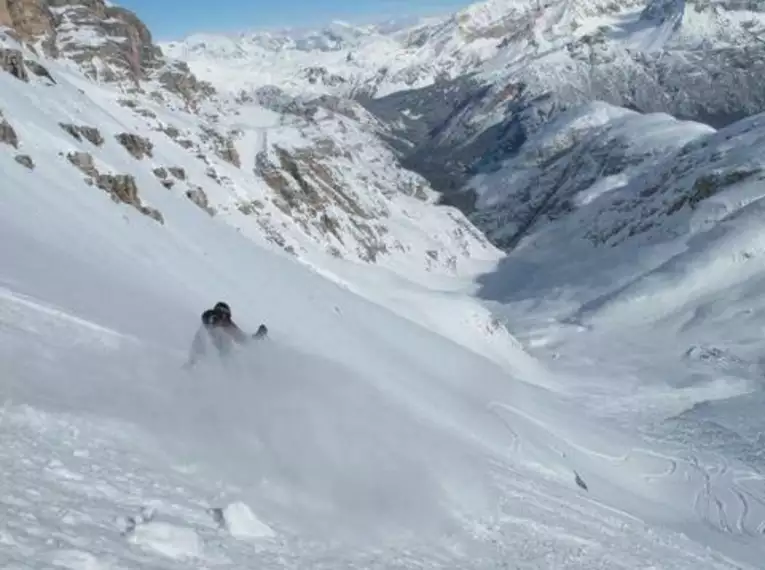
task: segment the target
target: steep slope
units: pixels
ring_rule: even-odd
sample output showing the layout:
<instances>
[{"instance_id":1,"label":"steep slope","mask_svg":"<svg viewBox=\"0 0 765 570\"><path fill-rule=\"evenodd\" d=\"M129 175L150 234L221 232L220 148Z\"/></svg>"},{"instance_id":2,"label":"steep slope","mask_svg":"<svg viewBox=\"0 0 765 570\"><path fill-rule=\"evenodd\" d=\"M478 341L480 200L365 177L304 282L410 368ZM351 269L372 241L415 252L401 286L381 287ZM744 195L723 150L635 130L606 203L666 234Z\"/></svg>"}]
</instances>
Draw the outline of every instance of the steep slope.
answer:
<instances>
[{"instance_id":1,"label":"steep slope","mask_svg":"<svg viewBox=\"0 0 765 570\"><path fill-rule=\"evenodd\" d=\"M762 557L761 529L765 514L757 470L743 459L697 452L687 443L642 437L635 425L611 411L629 399L618 393L599 413L583 414L608 401L593 365L567 368L570 352L544 363L526 350L469 295L472 274L495 266L499 256L454 209L436 207L423 179L400 169L391 148L377 138L389 128L352 102L330 97L309 101L269 90L235 102L205 90L194 102L169 90L156 78L89 76L70 60L38 53L8 37L1 76L0 165L6 184L0 198L0 356L5 373L0 381L4 527L0 532L0 557L14 567L47 567L266 568L563 567L575 569L655 567L727 569L756 567ZM272 334L224 363L213 360L190 372L181 370L202 309L221 298L228 301L247 331L266 321ZM747 386L725 383L677 394L661 391L629 416L669 411L716 397L746 394ZM706 159L696 128L653 117L654 133L625 140L624 158L650 156L663 127L687 137L689 158ZM370 264L366 229L381 219L393 245ZM631 130L632 117L606 109L601 146ZM578 226L546 224L574 244ZM585 216L604 204L595 195L573 214ZM674 203L691 181L678 170ZM512 268L511 276L534 283L539 274ZM568 249L560 270L571 272L575 251ZM532 303L557 299L541 286ZM618 310L601 297L599 318ZM596 306L578 315L594 323ZM564 121L549 136L573 131ZM542 136L536 143L550 151L556 146ZM300 261L284 252L293 242Z\"/></svg>"},{"instance_id":2,"label":"steep slope","mask_svg":"<svg viewBox=\"0 0 765 570\"><path fill-rule=\"evenodd\" d=\"M762 219L763 177L762 173L763 115L756 115L713 133L661 117L641 117L612 109L602 116L606 127L594 127L568 151L563 143L546 170L569 169L565 184L548 186L551 205L569 195L571 209L555 217L552 206L514 246L497 271L483 277L481 294L500 317L513 324L512 331L533 355L555 362L555 369L572 374L571 393L587 394L580 399L581 410L590 417L617 418L621 425L638 425L650 437L690 446L719 468L703 467L709 487L694 497L696 513L722 532L746 536L753 528L758 539L762 529L761 514L750 517L751 481L760 486L765 468L761 447L762 420L755 412L763 402L762 320L763 316ZM624 152L611 137L630 121L638 121L625 143L630 155L638 157L639 131L652 150L666 137L665 153L624 169L617 175L590 180L590 173L609 166L599 152L581 155L610 139L616 159ZM544 185L534 163L517 162L516 169L500 170L484 179L485 183L514 176L523 188L529 175ZM681 146L673 148L675 132L685 137ZM510 197L522 206L522 193ZM592 109L586 109L582 116L592 116ZM567 136L571 128L556 133Z\"/></svg>"},{"instance_id":3,"label":"steep slope","mask_svg":"<svg viewBox=\"0 0 765 570\"><path fill-rule=\"evenodd\" d=\"M20 150L38 158L33 172L8 152L0 152L0 167L10 181L0 209L0 279L0 357L7 365L3 381L3 501L6 518L0 549L8 563L28 567L132 566L238 568L255 562L274 569L308 565L322 567L495 567L509 562L541 568L557 563L572 568L614 567L615 552L622 567L668 564L681 569L738 567L676 531L702 538L690 501L673 502L674 484L685 476L702 486L700 477L682 465L677 478L646 487L641 478L657 469L657 459L635 450L624 465L610 460L639 445L633 434L613 430L606 438L559 395L531 384L565 385L515 347L506 345L504 367L321 277L289 257L264 248L155 181L151 172L138 172L140 204L116 204L98 185L103 175L94 174L92 187L58 149L80 142L57 124L58 113L68 110L83 124L99 124L105 136L94 169L119 168L136 160L109 134L121 110L104 102L108 93L90 84L81 94L54 64L50 68L62 98L43 107L37 103L50 89L2 75ZM251 331L262 320L270 325L272 336L222 367L214 361L190 374L180 370L201 309L220 297L231 302L239 323ZM164 161L180 151L171 142L153 147L153 156ZM432 300L431 311L459 307L459 294L451 305ZM369 270L345 264L348 274Z\"/></svg>"},{"instance_id":4,"label":"steep slope","mask_svg":"<svg viewBox=\"0 0 765 570\"><path fill-rule=\"evenodd\" d=\"M83 138L78 128L91 132L100 125L79 124L68 108L50 111L77 142L70 152L87 153L97 161L105 138L110 146L115 136L133 157L117 175L142 176L145 181L126 192L132 196L147 184L161 184L172 192L181 192L210 215L220 217L256 240L265 240L305 259L317 245L331 254L366 262L377 262L420 273L469 271L473 260L495 260L499 254L455 209L432 207L437 198L424 179L403 169L391 150L376 136L384 127L356 103L325 97L309 101L298 100L276 90L258 93L258 98L234 101L217 94L209 84L198 81L185 64L164 57L141 22L129 12L100 2L70 2L49 5L35 3L39 20L52 24L27 31L25 22L10 22L17 27L5 38L7 67L20 81L38 83L35 73L52 85L59 81L83 86L79 72L102 85L97 104L120 123L111 133L97 133L97 145ZM71 155L81 169L98 184L98 175L86 154ZM32 54L32 41L48 46L46 53ZM13 122L12 98L5 106L7 121ZM153 156L164 155L164 163ZM18 44L11 36L25 40Z\"/></svg>"},{"instance_id":5,"label":"steep slope","mask_svg":"<svg viewBox=\"0 0 765 570\"><path fill-rule=\"evenodd\" d=\"M544 281L567 283L586 296L579 300L608 299L611 293L621 299L623 281L640 280L664 263L678 263L683 256L703 256L710 264L725 263L732 255L719 255L707 247L726 234L730 225L743 250L732 258L749 258L748 248L757 248L757 230L735 220L747 218L761 199L763 115L756 115L718 131L697 124L680 122L665 116L646 116L606 106L588 106L561 116L539 137L528 142L524 153L495 172L476 179L476 189L488 212L485 222L496 226L497 238L511 241L519 256L535 264L543 274L536 286L529 280L518 292L545 293L537 287ZM664 291L674 290L678 303L690 290L663 282ZM704 286L704 277L691 277L693 292ZM663 305L653 295L650 301L660 313ZM733 280L747 277L736 271L726 274ZM708 282L716 288L721 284L716 277ZM500 190L511 184L517 193ZM600 124L591 120L599 115ZM570 248L578 250L573 257Z\"/></svg>"},{"instance_id":6,"label":"steep slope","mask_svg":"<svg viewBox=\"0 0 765 570\"><path fill-rule=\"evenodd\" d=\"M689 142L714 132L712 128L696 123L678 121L667 115L659 114L645 115L600 103L593 103L572 109L559 115L542 127L527 140L516 155L488 172L476 175L463 191L475 195L476 221L488 234L495 243L510 249L543 222L566 216L603 195L627 187L633 180L638 181L650 177L656 169L656 163L664 161ZM589 226L594 235L598 229Z\"/></svg>"}]
</instances>

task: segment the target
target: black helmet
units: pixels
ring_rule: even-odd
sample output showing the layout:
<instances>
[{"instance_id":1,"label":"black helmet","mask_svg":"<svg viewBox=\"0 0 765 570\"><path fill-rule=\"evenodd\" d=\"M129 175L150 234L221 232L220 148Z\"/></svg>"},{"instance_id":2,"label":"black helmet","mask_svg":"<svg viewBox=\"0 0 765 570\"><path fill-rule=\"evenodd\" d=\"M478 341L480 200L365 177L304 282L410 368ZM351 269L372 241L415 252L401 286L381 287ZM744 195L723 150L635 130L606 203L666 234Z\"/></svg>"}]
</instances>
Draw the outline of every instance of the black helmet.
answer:
<instances>
[{"instance_id":1,"label":"black helmet","mask_svg":"<svg viewBox=\"0 0 765 570\"><path fill-rule=\"evenodd\" d=\"M226 317L231 317L231 310L228 304L224 302L219 302L215 305L214 309L216 312Z\"/></svg>"}]
</instances>

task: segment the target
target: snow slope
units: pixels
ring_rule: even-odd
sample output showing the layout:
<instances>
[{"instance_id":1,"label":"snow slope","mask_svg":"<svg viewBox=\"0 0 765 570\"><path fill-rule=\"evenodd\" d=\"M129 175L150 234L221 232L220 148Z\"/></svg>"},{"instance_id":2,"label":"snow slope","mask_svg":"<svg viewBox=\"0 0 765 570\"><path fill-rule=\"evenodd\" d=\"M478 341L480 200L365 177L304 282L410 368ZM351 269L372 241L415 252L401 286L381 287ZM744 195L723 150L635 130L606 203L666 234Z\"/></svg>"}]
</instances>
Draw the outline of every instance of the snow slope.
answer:
<instances>
[{"instance_id":1,"label":"snow slope","mask_svg":"<svg viewBox=\"0 0 765 570\"><path fill-rule=\"evenodd\" d=\"M575 107L558 115L533 133L514 156L473 177L465 188L476 196L476 221L495 243L511 246L543 224L598 203L599 198L612 193L619 199L641 197L628 185L632 182L651 177L657 164L672 156L685 145L714 133L712 128L698 123L679 121L666 114L643 114L598 102ZM599 216L592 214L575 217L583 232L593 236L609 234ZM640 215L620 217L617 213L610 221L612 225L639 223ZM593 241L606 238L592 237Z\"/></svg>"},{"instance_id":2,"label":"snow slope","mask_svg":"<svg viewBox=\"0 0 765 570\"><path fill-rule=\"evenodd\" d=\"M675 568L737 568L671 530L646 530L645 524L608 504L617 503L658 521L693 524L689 513L665 511L673 486L665 479L655 486L640 482L643 472L661 473L665 462L625 448L620 436L603 436L550 393L525 384L478 355L335 286L292 260L267 252L195 208L165 206L170 232L138 213L116 206L96 193L51 180L48 186L29 183L28 173L4 156L2 166L15 184L2 198L2 279L0 348L5 365L2 425L4 470L3 499L7 520L2 537L2 554L8 567L181 567L191 562L217 568L239 568L255 559L265 566L398 567L464 565L491 568L509 561L530 567L609 568L671 563ZM179 369L200 308L222 296L231 302L241 324L251 329L262 319L272 327L272 338L235 359L227 371L214 363L190 375ZM223 507L223 530L206 509ZM575 485L574 469L591 488L589 495Z\"/></svg>"},{"instance_id":3,"label":"snow slope","mask_svg":"<svg viewBox=\"0 0 765 570\"><path fill-rule=\"evenodd\" d=\"M193 114L167 92L118 94L118 86L88 81L71 62L42 60L57 82L36 77L25 83L1 72L0 165L5 183L0 194L0 439L1 564L9 568L385 568L758 568L763 557L765 502L756 438L760 425L745 418L761 403L756 363L760 278L749 260L759 255L759 186L751 176L704 180L733 187L695 209L693 170L737 172L741 156L756 164L760 128L757 118L707 140L706 129L660 116L642 117L598 104L571 114L533 140L549 160L594 134L593 150L624 143L611 158L637 160L678 152L651 173L637 166L627 174L650 185L652 175L674 181L652 198L679 204L679 216L662 219L658 229L683 236L640 249L650 238L599 249L583 239L599 211L605 223L640 223L640 201L624 204L636 185L604 189L586 183L600 163L587 161L573 195L580 207L570 216L541 227L504 259L455 210L434 205L434 197L376 136L386 127L348 102L327 99L313 110L300 101L286 111L214 97ZM191 372L182 369L202 309L225 298L247 331L266 321L272 336L223 363L213 360ZM374 264L364 259L369 216L392 253ZM135 133L151 142L151 153L138 159L114 139L119 132ZM477 10L481 31L505 28L494 1ZM61 123L98 127L104 139L99 145L62 129ZM530 187L539 170L525 153L516 165ZM205 129L214 127L233 139L242 169L228 146ZM451 49L452 29L423 29ZM545 26L568 21L564 11L545 15ZM128 173L137 181L137 196L116 175ZM174 180L155 171L179 167L186 173ZM127 138L131 151L145 154L146 143Z\"/></svg>"},{"instance_id":4,"label":"snow slope","mask_svg":"<svg viewBox=\"0 0 765 570\"><path fill-rule=\"evenodd\" d=\"M554 151L546 170L568 172L564 184L548 186L555 191L535 225L531 224L496 270L482 277L481 295L531 354L550 363L554 370L570 375L569 391L589 417L614 421L662 442L686 446L686 468L698 470L706 482L703 489L689 495L695 512L713 528L741 539L739 547L724 547L728 553L749 548L752 562L762 555L762 482L765 475L760 408L763 400L762 311L763 302L762 239L762 168L763 116L759 114L717 131L684 126L666 117L631 116L641 126L625 138L609 139L610 154L597 152L600 139L631 115L614 111L604 114L606 129L595 128L570 150L562 146L529 145L513 169L501 170L486 179L517 175L520 185L531 170L523 162L534 157L533 149ZM623 164L625 149L639 150L637 132L648 139L650 150L666 135L665 151L635 165ZM606 177L591 174L607 168L614 157L621 173L610 186ZM556 199L570 199L572 207L563 215L554 215ZM562 124L575 125L574 112ZM546 133L571 134L571 128ZM671 465L673 474L683 462ZM593 117L591 108L583 116Z\"/></svg>"},{"instance_id":5,"label":"snow slope","mask_svg":"<svg viewBox=\"0 0 765 570\"><path fill-rule=\"evenodd\" d=\"M638 435L608 419L583 417L570 389L572 379L529 355L499 327L490 334L482 327L485 310L466 296L465 282L423 272L404 281L400 272L325 257L316 245L308 258L318 272L160 185L148 164L140 167L110 136L96 152L98 169L134 173L140 184L141 203L162 213L162 223L90 184L66 158L67 151L89 147L60 128L61 119L99 127L108 136L126 126L138 129L134 116L112 102L109 91L51 64L57 87L0 75L4 114L19 135L19 149L2 146L0 165L6 183L0 195L0 379L4 525L0 535L0 560L8 568L180 568L305 567L426 567L625 568L665 566L681 569L746 567L726 557L752 563L760 553L750 544L733 551L742 533L754 533L762 514L755 498L741 503L748 510L732 539L707 529L691 498L709 482L680 446L659 441L648 448ZM201 309L225 298L246 330L268 322L272 338L243 351L226 366L214 361L191 373L181 370ZM155 164L200 169L174 143L155 140ZM20 151L35 158L34 171L15 159Z\"/></svg>"}]
</instances>

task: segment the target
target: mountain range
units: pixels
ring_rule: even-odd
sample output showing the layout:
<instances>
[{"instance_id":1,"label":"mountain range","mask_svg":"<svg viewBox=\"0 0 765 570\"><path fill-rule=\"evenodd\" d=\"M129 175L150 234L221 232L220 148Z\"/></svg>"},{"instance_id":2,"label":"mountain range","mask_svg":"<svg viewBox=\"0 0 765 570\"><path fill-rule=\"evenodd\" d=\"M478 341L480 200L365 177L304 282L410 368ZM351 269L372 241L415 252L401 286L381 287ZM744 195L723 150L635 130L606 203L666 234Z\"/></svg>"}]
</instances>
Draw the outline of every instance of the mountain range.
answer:
<instances>
[{"instance_id":1,"label":"mountain range","mask_svg":"<svg viewBox=\"0 0 765 570\"><path fill-rule=\"evenodd\" d=\"M8 475L0 484L9 527L0 530L0 554L20 568L184 568L304 567L381 568L758 568L765 528L762 319L765 314L762 222L765 192L765 6L754 0L490 0L443 17L228 34L202 34L159 42L136 14L106 0L0 0L0 360L3 364L0 467ZM226 298L244 329L268 323L270 337L229 361L191 372L182 367L202 309Z\"/></svg>"},{"instance_id":2,"label":"mountain range","mask_svg":"<svg viewBox=\"0 0 765 570\"><path fill-rule=\"evenodd\" d=\"M646 129L653 130L660 113L674 117L681 132L708 135L765 109L765 99L760 77L765 51L765 9L750 1L633 1L616 3L604 0L495 1L479 3L446 18L426 20L405 28L355 27L340 23L295 38L287 32L254 32L233 37L197 36L161 45L165 52L185 60L197 75L230 93L257 98L269 82L294 96L310 102L333 96L358 101L382 124L377 133L395 149L403 166L426 177L445 203L459 206L500 248L516 242L540 221L571 207L570 192L561 197L559 180L547 166L552 157L572 169L590 168L576 161L593 156L584 148L596 138L614 154L601 158L600 171L614 177L647 160L667 159L687 141L685 135L657 137L654 142L647 141L638 125L645 119ZM508 190L481 191L481 183L504 170L516 171L519 159L547 171L544 179L520 185L503 184ZM625 130L603 118L601 104L613 106L612 118L621 122L620 108L635 113L633 127ZM619 149L632 146L632 133L641 138L639 156L624 157ZM619 140L608 139L613 131L619 131ZM669 116L665 134L672 129Z\"/></svg>"}]
</instances>

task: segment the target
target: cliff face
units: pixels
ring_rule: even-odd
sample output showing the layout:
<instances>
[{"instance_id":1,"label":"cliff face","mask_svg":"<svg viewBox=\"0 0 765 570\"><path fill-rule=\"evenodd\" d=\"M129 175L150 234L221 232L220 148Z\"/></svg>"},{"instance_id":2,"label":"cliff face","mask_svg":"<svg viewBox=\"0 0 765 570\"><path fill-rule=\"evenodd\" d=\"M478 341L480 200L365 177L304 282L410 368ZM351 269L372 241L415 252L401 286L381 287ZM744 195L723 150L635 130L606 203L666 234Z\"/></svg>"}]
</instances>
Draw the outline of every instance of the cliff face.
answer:
<instances>
[{"instance_id":1,"label":"cliff face","mask_svg":"<svg viewBox=\"0 0 765 570\"><path fill-rule=\"evenodd\" d=\"M153 40L150 30L134 13L123 8L109 5L103 0L0 0L0 25L8 28L9 35L39 54L54 58L64 58L75 62L91 80L104 83L125 83L132 89L143 90L146 82L156 81L160 87L180 96L192 108L199 100L215 92L209 84L197 80L184 63L167 60Z\"/></svg>"},{"instance_id":2,"label":"cliff face","mask_svg":"<svg viewBox=\"0 0 765 570\"><path fill-rule=\"evenodd\" d=\"M51 55L55 55L55 19L47 3L43 0L0 0L0 25L11 29L18 40L30 43L41 42L44 50Z\"/></svg>"}]
</instances>

